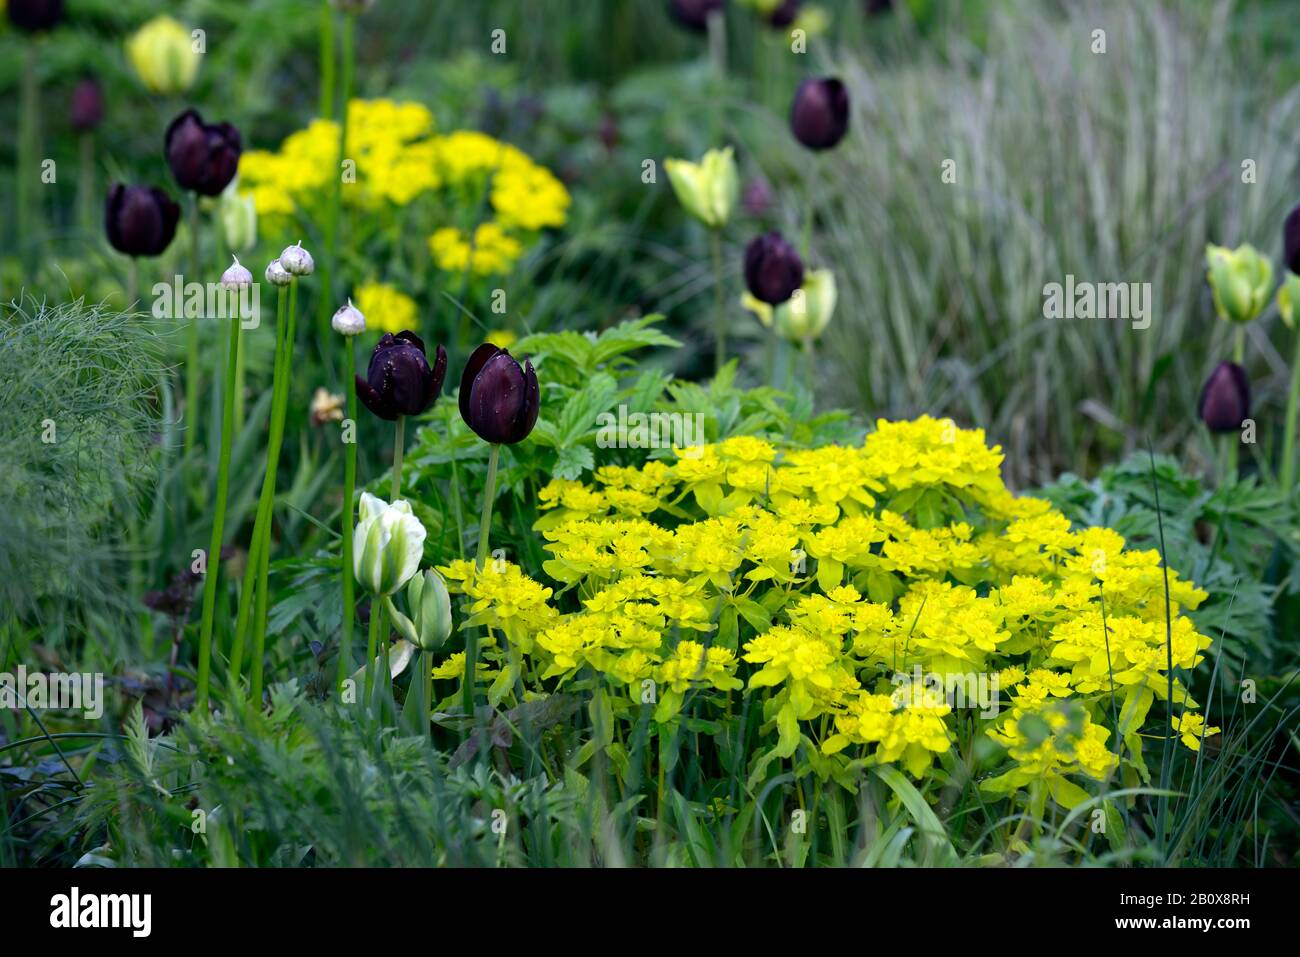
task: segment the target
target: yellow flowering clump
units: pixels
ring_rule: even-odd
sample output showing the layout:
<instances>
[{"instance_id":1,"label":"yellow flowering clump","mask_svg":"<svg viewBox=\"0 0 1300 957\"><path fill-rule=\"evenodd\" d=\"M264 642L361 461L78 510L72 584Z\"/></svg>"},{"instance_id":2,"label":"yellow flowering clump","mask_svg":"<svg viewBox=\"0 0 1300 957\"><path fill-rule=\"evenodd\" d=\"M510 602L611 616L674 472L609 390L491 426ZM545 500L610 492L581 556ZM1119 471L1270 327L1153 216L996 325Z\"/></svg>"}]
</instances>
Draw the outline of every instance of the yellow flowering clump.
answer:
<instances>
[{"instance_id":1,"label":"yellow flowering clump","mask_svg":"<svg viewBox=\"0 0 1300 957\"><path fill-rule=\"evenodd\" d=\"M1142 748L1149 709L1161 700L1184 744L1194 749L1209 729L1181 682L1169 680L1168 663L1190 671L1202 662L1211 643L1186 615L1208 595L1163 566L1157 551L1132 549L1113 529L1074 527L1046 501L1013 496L1001 481L1001 450L948 420L923 417L911 422L880 422L860 446L794 449L757 437L735 437L636 466L602 466L589 483L556 479L540 490L538 530L549 554L542 567L557 593L519 572L470 574L458 565L445 571L450 586L470 597L475 618L507 631L537 692L569 686L606 689L615 718L636 723L648 708L662 735L682 719L727 721L743 706L760 715L769 748L752 757L752 774L774 760L791 760L794 772L848 780L864 766L895 764L915 778L971 760L955 743L972 731L994 747L976 772L982 788L1036 808L1049 799L1072 808L1115 776L1132 785L1147 777ZM493 646L487 659L501 667L508 653Z\"/></svg>"},{"instance_id":2,"label":"yellow flowering clump","mask_svg":"<svg viewBox=\"0 0 1300 957\"><path fill-rule=\"evenodd\" d=\"M433 115L422 103L354 99L348 105L348 146L344 169L337 170L340 130L337 122L318 118L286 138L277 150L249 150L241 156L240 191L252 196L258 214L273 222L311 215L321 207L340 175L343 179L342 201L373 214L405 209L427 200L439 225L426 238L433 263L442 271L486 276L508 273L544 230L565 225L571 198L561 180L518 148L477 131L438 133ZM489 218L480 221L484 197ZM415 222L403 216L402 226Z\"/></svg>"},{"instance_id":3,"label":"yellow flowering clump","mask_svg":"<svg viewBox=\"0 0 1300 957\"><path fill-rule=\"evenodd\" d=\"M371 282L360 286L354 291L353 300L355 306L366 318L367 329L376 329L395 334L405 330L419 330L418 306L414 300L391 285Z\"/></svg>"}]
</instances>

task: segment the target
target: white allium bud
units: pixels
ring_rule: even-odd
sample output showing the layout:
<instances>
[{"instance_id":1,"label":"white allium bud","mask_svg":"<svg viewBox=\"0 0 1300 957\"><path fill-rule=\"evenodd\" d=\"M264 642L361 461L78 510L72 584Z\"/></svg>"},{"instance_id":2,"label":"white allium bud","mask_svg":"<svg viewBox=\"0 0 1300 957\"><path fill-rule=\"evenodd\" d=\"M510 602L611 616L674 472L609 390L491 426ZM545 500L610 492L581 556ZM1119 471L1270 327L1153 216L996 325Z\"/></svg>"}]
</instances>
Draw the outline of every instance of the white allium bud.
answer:
<instances>
[{"instance_id":1,"label":"white allium bud","mask_svg":"<svg viewBox=\"0 0 1300 957\"><path fill-rule=\"evenodd\" d=\"M281 287L290 285L293 280L293 276L285 269L280 260L271 261L266 270L265 277L268 282L275 286Z\"/></svg>"},{"instance_id":2,"label":"white allium bud","mask_svg":"<svg viewBox=\"0 0 1300 957\"><path fill-rule=\"evenodd\" d=\"M242 265L236 257L232 256L233 264L222 274L220 283L223 287L231 289L247 288L253 286L253 275L247 268Z\"/></svg>"},{"instance_id":3,"label":"white allium bud","mask_svg":"<svg viewBox=\"0 0 1300 957\"><path fill-rule=\"evenodd\" d=\"M279 261L284 269L293 276L307 276L314 272L314 261L310 253L305 250L300 242L287 248L282 253Z\"/></svg>"},{"instance_id":4,"label":"white allium bud","mask_svg":"<svg viewBox=\"0 0 1300 957\"><path fill-rule=\"evenodd\" d=\"M364 315L355 307L349 298L347 305L336 311L332 318L332 328L337 332L345 336L357 336L366 331L366 325Z\"/></svg>"}]
</instances>

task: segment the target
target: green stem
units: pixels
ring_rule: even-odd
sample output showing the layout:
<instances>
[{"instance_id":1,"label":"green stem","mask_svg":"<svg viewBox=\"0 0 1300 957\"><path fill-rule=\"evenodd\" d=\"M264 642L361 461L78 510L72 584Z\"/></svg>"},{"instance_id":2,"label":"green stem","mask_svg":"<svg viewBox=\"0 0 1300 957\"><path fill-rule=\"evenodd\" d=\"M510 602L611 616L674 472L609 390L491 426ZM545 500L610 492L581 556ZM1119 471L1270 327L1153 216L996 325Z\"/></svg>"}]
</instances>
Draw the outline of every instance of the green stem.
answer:
<instances>
[{"instance_id":1,"label":"green stem","mask_svg":"<svg viewBox=\"0 0 1300 957\"><path fill-rule=\"evenodd\" d=\"M230 331L223 408L222 428L213 529L207 560L203 594L196 699L196 710L201 714L206 713L209 689L213 625L228 493L233 423L235 375L240 342L240 323L233 318L230 322Z\"/></svg>"},{"instance_id":2,"label":"green stem","mask_svg":"<svg viewBox=\"0 0 1300 957\"><path fill-rule=\"evenodd\" d=\"M352 442L345 443L345 462L344 495L342 514L342 566L343 606L338 657L338 685L340 691L351 670L350 656L353 624L355 615L355 582L353 566L354 503L357 460L356 436L352 435ZM356 427L355 351L352 337L344 335L347 407L347 421Z\"/></svg>"},{"instance_id":3,"label":"green stem","mask_svg":"<svg viewBox=\"0 0 1300 957\"><path fill-rule=\"evenodd\" d=\"M370 604L370 614L368 626L367 647L364 688L364 700L369 703L374 685L373 667L377 652L379 625L379 620L381 612L381 599L372 596Z\"/></svg>"},{"instance_id":4,"label":"green stem","mask_svg":"<svg viewBox=\"0 0 1300 957\"><path fill-rule=\"evenodd\" d=\"M726 322L725 297L723 285L723 267L720 229L710 230L710 239L715 295L715 374L721 371L726 362Z\"/></svg>"},{"instance_id":5,"label":"green stem","mask_svg":"<svg viewBox=\"0 0 1300 957\"><path fill-rule=\"evenodd\" d=\"M283 420L279 415L283 385L290 351L286 346L286 317L287 293L282 286L278 291L277 302L276 338L273 372L272 405L266 469L246 562L238 607L234 640L230 659L229 680L232 690L237 690L242 671L244 647L255 604L257 592L256 583L260 568L264 526L269 522L269 513L273 495L273 486L268 493L268 486L273 481L270 474L270 460L278 457L281 436L277 434L275 422Z\"/></svg>"},{"instance_id":6,"label":"green stem","mask_svg":"<svg viewBox=\"0 0 1300 957\"><path fill-rule=\"evenodd\" d=\"M334 117L334 98L336 59L336 48L333 11L330 0L321 0L320 39L320 73L319 114L324 120Z\"/></svg>"},{"instance_id":7,"label":"green stem","mask_svg":"<svg viewBox=\"0 0 1300 957\"><path fill-rule=\"evenodd\" d=\"M321 270L321 289L317 313L318 332L321 343L329 342L331 306L334 300L334 281L338 268L338 240L343 188L342 169L347 156L349 129L349 103L352 95L355 67L354 41L356 14L344 15L342 35L342 97L339 106L339 133L338 152L333 172L334 184L325 220L325 243L326 251Z\"/></svg>"},{"instance_id":8,"label":"green stem","mask_svg":"<svg viewBox=\"0 0 1300 957\"><path fill-rule=\"evenodd\" d=\"M137 258L132 256L129 260L127 290L126 309L133 310L138 299L139 281L139 263Z\"/></svg>"},{"instance_id":9,"label":"green stem","mask_svg":"<svg viewBox=\"0 0 1300 957\"><path fill-rule=\"evenodd\" d=\"M37 129L39 105L38 58L36 41L30 40L25 44L24 59L21 74L21 103L18 160L16 164L17 226L17 240L22 251L21 258L30 267L35 261L35 252L39 244L34 231L36 224L32 197L38 159L39 146Z\"/></svg>"},{"instance_id":10,"label":"green stem","mask_svg":"<svg viewBox=\"0 0 1300 957\"><path fill-rule=\"evenodd\" d=\"M492 443L487 472L476 559L476 570L481 572L485 565L489 550L490 529L501 445ZM474 715L474 701L477 654L477 630L470 629L466 642L465 675L463 686L463 704L466 715Z\"/></svg>"},{"instance_id":11,"label":"green stem","mask_svg":"<svg viewBox=\"0 0 1300 957\"><path fill-rule=\"evenodd\" d=\"M93 237L96 232L94 205L95 177L95 138L93 132L85 131L80 134L79 142L80 164L78 186L78 199L79 223L81 230L86 237Z\"/></svg>"},{"instance_id":12,"label":"green stem","mask_svg":"<svg viewBox=\"0 0 1300 957\"><path fill-rule=\"evenodd\" d=\"M284 355L281 365L281 380L272 438L274 447L268 450L267 471L264 478L263 493L265 507L258 575L256 612L253 637L253 652L251 664L250 696L254 703L260 702L263 680L264 653L269 603L268 581L276 481L291 382L292 360L298 301L298 279L289 286L289 302Z\"/></svg>"},{"instance_id":13,"label":"green stem","mask_svg":"<svg viewBox=\"0 0 1300 957\"><path fill-rule=\"evenodd\" d=\"M431 739L432 735L432 728L429 718L432 707L432 669L434 661L434 656L432 652L422 652L420 656L421 675L423 688L422 695L421 727L424 733Z\"/></svg>"},{"instance_id":14,"label":"green stem","mask_svg":"<svg viewBox=\"0 0 1300 957\"><path fill-rule=\"evenodd\" d=\"M1228 435L1227 461L1226 476L1235 479L1238 475L1239 448L1241 443L1241 437L1239 431ZM1233 355L1235 364L1244 365L1245 337L1245 329L1244 325L1238 325L1235 330Z\"/></svg>"},{"instance_id":15,"label":"green stem","mask_svg":"<svg viewBox=\"0 0 1300 957\"><path fill-rule=\"evenodd\" d=\"M199 316L190 317L187 336L186 389L185 388L187 426L184 439L184 451L188 454L195 447L200 418L198 407L200 351L199 344ZM201 282L200 265L200 213L198 196L191 193L189 215L190 251L190 281Z\"/></svg>"},{"instance_id":16,"label":"green stem","mask_svg":"<svg viewBox=\"0 0 1300 957\"><path fill-rule=\"evenodd\" d=\"M395 438L392 473L392 492L391 499L394 503L399 499L401 488L401 476L404 454L405 416L399 414L396 420Z\"/></svg>"},{"instance_id":17,"label":"green stem","mask_svg":"<svg viewBox=\"0 0 1300 957\"><path fill-rule=\"evenodd\" d=\"M1297 406L1300 399L1300 330L1294 336L1294 351L1286 411L1284 445L1282 455L1281 487L1283 494L1290 498L1292 491L1295 474L1295 438L1297 419Z\"/></svg>"}]
</instances>

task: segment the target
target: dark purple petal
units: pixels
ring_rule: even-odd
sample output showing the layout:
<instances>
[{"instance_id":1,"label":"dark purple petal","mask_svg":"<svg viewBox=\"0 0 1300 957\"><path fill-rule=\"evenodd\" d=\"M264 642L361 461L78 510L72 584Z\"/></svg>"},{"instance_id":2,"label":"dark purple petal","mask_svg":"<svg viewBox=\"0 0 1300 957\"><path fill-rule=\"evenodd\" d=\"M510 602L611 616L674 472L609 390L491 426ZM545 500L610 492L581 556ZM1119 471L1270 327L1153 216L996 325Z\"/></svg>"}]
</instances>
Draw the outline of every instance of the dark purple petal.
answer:
<instances>
[{"instance_id":1,"label":"dark purple petal","mask_svg":"<svg viewBox=\"0 0 1300 957\"><path fill-rule=\"evenodd\" d=\"M671 0L668 5L670 17L680 25L696 32L706 32L709 15L724 8L726 0Z\"/></svg>"},{"instance_id":2,"label":"dark purple petal","mask_svg":"<svg viewBox=\"0 0 1300 957\"><path fill-rule=\"evenodd\" d=\"M51 30L63 17L63 0L8 0L7 11L9 20L18 29L31 33Z\"/></svg>"},{"instance_id":3,"label":"dark purple petal","mask_svg":"<svg viewBox=\"0 0 1300 957\"><path fill-rule=\"evenodd\" d=\"M501 351L485 364L473 382L470 399L470 416L467 421L473 431L486 441L495 444L510 444L518 440L514 436L526 402L526 385L523 370L508 352Z\"/></svg>"},{"instance_id":4,"label":"dark purple petal","mask_svg":"<svg viewBox=\"0 0 1300 957\"><path fill-rule=\"evenodd\" d=\"M197 111L189 108L172 121L165 134L165 156L175 178L184 189L208 196L218 196L233 179L237 172L239 159L242 149L242 139L237 129L228 123L205 124Z\"/></svg>"},{"instance_id":5,"label":"dark purple petal","mask_svg":"<svg viewBox=\"0 0 1300 957\"><path fill-rule=\"evenodd\" d=\"M849 103L847 90L842 82L834 78L810 78L801 83L796 93L791 109L791 128L797 139L811 150L822 150L832 148L840 142L846 134L849 123Z\"/></svg>"},{"instance_id":6,"label":"dark purple petal","mask_svg":"<svg viewBox=\"0 0 1300 957\"><path fill-rule=\"evenodd\" d=\"M374 390L366 380L358 375L354 377L358 397L369 411L380 418L391 421L397 419L397 413L385 401L382 395Z\"/></svg>"},{"instance_id":7,"label":"dark purple petal","mask_svg":"<svg viewBox=\"0 0 1300 957\"><path fill-rule=\"evenodd\" d=\"M163 191L157 188L114 184L109 192L105 208L105 230L111 245L120 252L134 257L159 255L168 247L174 237L180 216L179 206Z\"/></svg>"},{"instance_id":8,"label":"dark purple petal","mask_svg":"<svg viewBox=\"0 0 1300 957\"><path fill-rule=\"evenodd\" d=\"M746 250L744 267L747 286L756 299L772 305L778 305L789 300L793 294L803 284L804 267L798 252L776 231L755 238L750 242Z\"/></svg>"},{"instance_id":9,"label":"dark purple petal","mask_svg":"<svg viewBox=\"0 0 1300 957\"><path fill-rule=\"evenodd\" d=\"M75 131L83 132L95 129L103 119L104 105L102 94L98 82L93 78L87 77L79 82L73 93L70 108L69 122Z\"/></svg>"},{"instance_id":10,"label":"dark purple petal","mask_svg":"<svg viewBox=\"0 0 1300 957\"><path fill-rule=\"evenodd\" d=\"M535 370L530 361L526 361L524 368L524 406L513 433L512 444L519 442L528 437L536 424L540 409L540 389Z\"/></svg>"},{"instance_id":11,"label":"dark purple petal","mask_svg":"<svg viewBox=\"0 0 1300 957\"><path fill-rule=\"evenodd\" d=\"M460 413L464 421L469 425L471 416L470 409L470 398L474 381L479 373L488 361L503 350L490 343L484 343L477 348L468 360L463 372L458 397Z\"/></svg>"},{"instance_id":12,"label":"dark purple petal","mask_svg":"<svg viewBox=\"0 0 1300 957\"><path fill-rule=\"evenodd\" d=\"M426 399L426 408L432 405L440 395L445 379L448 363L448 356L443 346L439 344L436 349L434 362L432 366L432 373L428 385L428 393Z\"/></svg>"},{"instance_id":13,"label":"dark purple petal","mask_svg":"<svg viewBox=\"0 0 1300 957\"><path fill-rule=\"evenodd\" d=\"M1249 415L1250 405L1250 391L1248 379L1243 367L1231 362L1221 362L1210 375L1203 388L1198 404L1198 415L1210 430L1216 432L1228 432L1237 430Z\"/></svg>"},{"instance_id":14,"label":"dark purple petal","mask_svg":"<svg viewBox=\"0 0 1300 957\"><path fill-rule=\"evenodd\" d=\"M1287 268L1293 273L1300 275L1300 205L1296 205L1287 216L1284 223L1284 260Z\"/></svg>"}]
</instances>

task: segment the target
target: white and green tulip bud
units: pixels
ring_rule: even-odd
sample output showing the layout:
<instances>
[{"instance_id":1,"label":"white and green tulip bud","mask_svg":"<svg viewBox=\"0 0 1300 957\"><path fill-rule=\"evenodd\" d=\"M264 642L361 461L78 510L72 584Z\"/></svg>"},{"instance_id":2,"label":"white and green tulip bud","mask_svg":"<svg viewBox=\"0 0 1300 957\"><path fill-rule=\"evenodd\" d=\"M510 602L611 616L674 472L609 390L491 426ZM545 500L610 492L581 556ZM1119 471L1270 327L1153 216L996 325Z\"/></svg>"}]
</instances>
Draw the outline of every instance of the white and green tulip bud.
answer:
<instances>
[{"instance_id":1,"label":"white and green tulip bud","mask_svg":"<svg viewBox=\"0 0 1300 957\"><path fill-rule=\"evenodd\" d=\"M1237 323L1247 323L1258 317L1267 305L1273 291L1273 268L1271 262L1250 245L1245 244L1233 250L1211 244L1207 247L1206 258L1208 270L1207 277L1211 287L1215 309L1220 318Z\"/></svg>"},{"instance_id":2,"label":"white and green tulip bud","mask_svg":"<svg viewBox=\"0 0 1300 957\"><path fill-rule=\"evenodd\" d=\"M664 166L675 193L687 212L709 228L718 229L726 224L739 197L739 178L732 147L719 150L709 150L698 164L678 159L666 159Z\"/></svg>"},{"instance_id":3,"label":"white and green tulip bud","mask_svg":"<svg viewBox=\"0 0 1300 957\"><path fill-rule=\"evenodd\" d=\"M819 338L830 323L837 304L837 287L834 275L829 269L807 270L802 284L786 302L774 307L747 293L742 297L742 305L754 314L763 325L774 330L778 335L796 342Z\"/></svg>"},{"instance_id":4,"label":"white and green tulip bud","mask_svg":"<svg viewBox=\"0 0 1300 957\"><path fill-rule=\"evenodd\" d=\"M238 189L238 180L236 177L221 195L217 212L221 224L222 234L230 248L236 250L248 250L256 246L258 221L255 202L252 194L240 193Z\"/></svg>"},{"instance_id":5,"label":"white and green tulip bud","mask_svg":"<svg viewBox=\"0 0 1300 957\"><path fill-rule=\"evenodd\" d=\"M377 597L386 597L396 593L418 572L427 531L413 514L409 503L401 499L391 504L364 492L360 501L359 520L354 532L354 574L359 583Z\"/></svg>"},{"instance_id":6,"label":"white and green tulip bud","mask_svg":"<svg viewBox=\"0 0 1300 957\"><path fill-rule=\"evenodd\" d=\"M1284 322L1288 328L1294 330L1296 326L1295 310L1300 302L1300 277L1288 270L1278 293L1277 302L1279 312Z\"/></svg>"},{"instance_id":7,"label":"white and green tulip bud","mask_svg":"<svg viewBox=\"0 0 1300 957\"><path fill-rule=\"evenodd\" d=\"M404 638L423 651L433 651L440 647L450 635L452 626L450 599L444 580L435 570L429 569L414 576L406 587L407 604L414 618L408 618L397 609L390 599L386 599L386 607L394 626Z\"/></svg>"}]
</instances>

